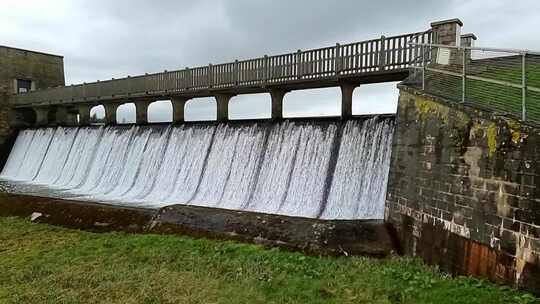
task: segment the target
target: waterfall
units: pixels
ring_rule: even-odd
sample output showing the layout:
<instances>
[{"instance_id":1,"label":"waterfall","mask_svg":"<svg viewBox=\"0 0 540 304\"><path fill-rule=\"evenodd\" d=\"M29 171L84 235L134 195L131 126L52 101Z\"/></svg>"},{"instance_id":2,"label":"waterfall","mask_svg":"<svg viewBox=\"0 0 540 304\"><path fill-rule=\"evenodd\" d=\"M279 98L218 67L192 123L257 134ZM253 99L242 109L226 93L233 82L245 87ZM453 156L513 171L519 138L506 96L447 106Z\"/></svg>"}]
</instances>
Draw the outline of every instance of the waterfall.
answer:
<instances>
[{"instance_id":1,"label":"waterfall","mask_svg":"<svg viewBox=\"0 0 540 304\"><path fill-rule=\"evenodd\" d=\"M51 196L124 205L157 208L172 204L185 204L325 219L379 219L384 217L384 206L394 124L392 118L374 118L345 121L283 121L278 123L264 122L255 123L189 124L178 126L123 126L26 129L20 132L0 177L5 182L22 185L45 187Z\"/></svg>"}]
</instances>

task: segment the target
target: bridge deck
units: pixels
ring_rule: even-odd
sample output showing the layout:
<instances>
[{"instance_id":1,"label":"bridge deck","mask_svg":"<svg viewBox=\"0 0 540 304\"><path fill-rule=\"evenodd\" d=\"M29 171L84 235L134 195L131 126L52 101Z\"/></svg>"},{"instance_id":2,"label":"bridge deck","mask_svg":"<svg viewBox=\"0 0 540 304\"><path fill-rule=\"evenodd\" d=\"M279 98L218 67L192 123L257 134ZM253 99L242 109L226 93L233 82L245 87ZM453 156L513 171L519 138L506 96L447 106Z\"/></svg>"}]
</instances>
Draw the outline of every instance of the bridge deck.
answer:
<instances>
[{"instance_id":1,"label":"bridge deck","mask_svg":"<svg viewBox=\"0 0 540 304\"><path fill-rule=\"evenodd\" d=\"M15 107L23 107L45 105L57 105L81 103L124 102L128 100L145 98L152 99L167 99L174 96L199 97L212 96L216 94L240 94L266 92L273 87L288 90L335 86L344 81L363 83L398 81L406 77L409 65L416 59L419 53L417 46L412 46L407 43L413 39L423 43L430 43L432 39L432 31L428 31L389 37L385 37L359 42L291 53L193 68L95 82L69 86L52 88L13 95L9 102Z\"/></svg>"}]
</instances>

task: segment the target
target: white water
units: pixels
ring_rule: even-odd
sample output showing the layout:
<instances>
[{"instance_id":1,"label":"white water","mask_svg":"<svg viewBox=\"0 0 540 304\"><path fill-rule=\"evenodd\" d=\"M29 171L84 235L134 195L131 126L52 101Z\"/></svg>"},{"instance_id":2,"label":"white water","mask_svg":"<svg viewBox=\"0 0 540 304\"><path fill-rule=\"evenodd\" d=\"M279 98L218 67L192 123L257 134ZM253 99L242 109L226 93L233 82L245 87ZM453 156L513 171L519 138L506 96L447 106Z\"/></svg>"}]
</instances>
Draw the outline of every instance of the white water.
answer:
<instances>
[{"instance_id":1,"label":"white water","mask_svg":"<svg viewBox=\"0 0 540 304\"><path fill-rule=\"evenodd\" d=\"M383 219L386 188L390 157L393 123L391 119L372 118L367 120L352 120L345 123L335 122L322 122L314 123L285 121L280 123L184 125L176 127L148 126L115 127L49 128L21 131L0 178L30 184L38 184L54 189L54 195L78 199L113 203L133 206L160 207L176 203L326 219Z\"/></svg>"}]
</instances>

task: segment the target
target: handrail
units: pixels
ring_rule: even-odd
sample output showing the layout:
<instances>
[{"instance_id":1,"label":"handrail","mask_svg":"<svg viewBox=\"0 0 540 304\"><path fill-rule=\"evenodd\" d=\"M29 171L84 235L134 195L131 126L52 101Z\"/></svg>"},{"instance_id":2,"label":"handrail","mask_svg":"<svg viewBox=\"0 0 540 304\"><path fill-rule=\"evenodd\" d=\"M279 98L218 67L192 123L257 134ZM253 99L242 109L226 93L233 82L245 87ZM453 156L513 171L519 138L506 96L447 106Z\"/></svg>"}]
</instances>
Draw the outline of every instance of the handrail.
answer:
<instances>
[{"instance_id":1,"label":"handrail","mask_svg":"<svg viewBox=\"0 0 540 304\"><path fill-rule=\"evenodd\" d=\"M422 46L440 48L448 48L462 50L462 49L467 50L473 50L491 52L501 52L516 53L521 55L525 54L536 55L540 55L540 51L534 51L523 49L507 49L503 48L481 47L470 47L458 46L438 44L424 43L419 43L409 42L410 45Z\"/></svg>"},{"instance_id":2,"label":"handrail","mask_svg":"<svg viewBox=\"0 0 540 304\"><path fill-rule=\"evenodd\" d=\"M238 87L261 86L269 84L281 84L293 81L315 81L333 77L346 77L359 76L367 73L406 69L414 58L414 47L408 43L412 40L422 36L422 42L431 42L432 31L424 31L357 42L295 52L235 61L224 63L155 73L67 86L51 88L13 95L10 101L14 106L22 106L43 103L51 104L95 102L140 96L149 96L161 94L170 95L214 89L233 89Z\"/></svg>"}]
</instances>

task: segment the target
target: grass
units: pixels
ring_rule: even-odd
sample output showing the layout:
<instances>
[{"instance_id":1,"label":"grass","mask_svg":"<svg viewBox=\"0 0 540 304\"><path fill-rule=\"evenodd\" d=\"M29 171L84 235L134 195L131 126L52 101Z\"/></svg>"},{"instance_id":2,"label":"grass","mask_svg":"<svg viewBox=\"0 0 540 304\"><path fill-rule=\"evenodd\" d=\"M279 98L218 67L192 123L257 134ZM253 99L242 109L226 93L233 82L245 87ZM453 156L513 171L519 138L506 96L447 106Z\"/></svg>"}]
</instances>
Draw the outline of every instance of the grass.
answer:
<instances>
[{"instance_id":1,"label":"grass","mask_svg":"<svg viewBox=\"0 0 540 304\"><path fill-rule=\"evenodd\" d=\"M531 295L470 278L453 279L413 259L401 258L374 259L362 257L315 257L252 245L176 236L142 235L131 235L120 233L97 234L61 228L14 218L0 218L0 303L538 303Z\"/></svg>"},{"instance_id":2,"label":"grass","mask_svg":"<svg viewBox=\"0 0 540 304\"><path fill-rule=\"evenodd\" d=\"M465 93L465 99L469 102L478 104L499 111L513 114L517 117L521 117L522 113L522 90L519 88L473 79L467 79L465 84L466 88ZM496 63L484 63L480 61L467 67L472 71L475 77L476 76L499 81L503 81L518 85L521 85L521 65L512 58L507 62L503 61ZM427 84L427 90L431 92L453 100L460 101L462 97L462 82L461 77L445 75L435 72L428 72L431 77ZM540 92L529 90L526 93L526 105L527 119L540 124ZM533 57L529 59L526 69L527 85L536 88L540 88L540 66L538 57ZM461 70L453 70L457 73L461 73Z\"/></svg>"}]
</instances>

